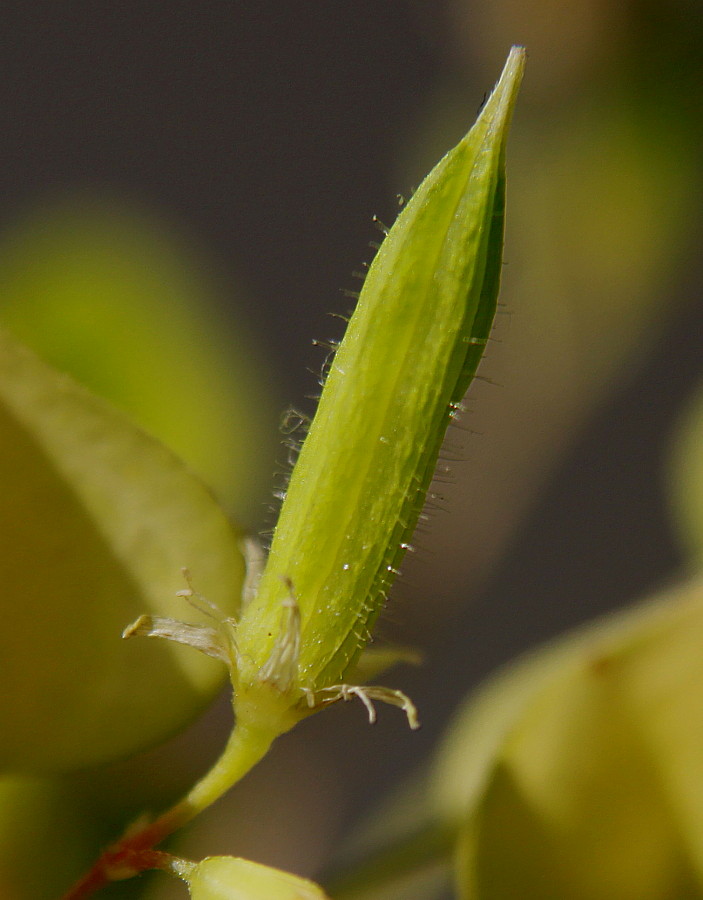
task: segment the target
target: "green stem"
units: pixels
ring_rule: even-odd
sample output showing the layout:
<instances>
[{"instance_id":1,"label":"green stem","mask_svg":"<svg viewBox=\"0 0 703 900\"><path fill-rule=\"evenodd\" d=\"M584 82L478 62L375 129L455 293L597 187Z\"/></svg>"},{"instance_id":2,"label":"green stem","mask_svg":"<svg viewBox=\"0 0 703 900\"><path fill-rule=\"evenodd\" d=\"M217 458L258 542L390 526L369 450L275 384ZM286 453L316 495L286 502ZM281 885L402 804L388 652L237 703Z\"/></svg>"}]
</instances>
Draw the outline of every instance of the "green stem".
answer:
<instances>
[{"instance_id":1,"label":"green stem","mask_svg":"<svg viewBox=\"0 0 703 900\"><path fill-rule=\"evenodd\" d=\"M148 868L153 868L153 847L192 819L220 797L249 771L266 753L277 734L257 728L238 724L234 729L222 754L212 768L188 793L184 798L152 822L128 828L122 838L105 851L90 870L63 895L62 900L82 900L110 882L131 877Z\"/></svg>"},{"instance_id":2,"label":"green stem","mask_svg":"<svg viewBox=\"0 0 703 900\"><path fill-rule=\"evenodd\" d=\"M351 863L330 876L327 880L323 879L326 890L334 900L359 900L372 890L377 890L405 880L410 876L439 864L447 864L456 836L456 828L443 823L429 822L413 832L378 849L374 848L371 855L362 860Z\"/></svg>"},{"instance_id":3,"label":"green stem","mask_svg":"<svg viewBox=\"0 0 703 900\"><path fill-rule=\"evenodd\" d=\"M278 733L240 724L233 731L221 756L207 774L200 780L174 809L181 818L178 827L191 819L218 799L264 757Z\"/></svg>"}]
</instances>

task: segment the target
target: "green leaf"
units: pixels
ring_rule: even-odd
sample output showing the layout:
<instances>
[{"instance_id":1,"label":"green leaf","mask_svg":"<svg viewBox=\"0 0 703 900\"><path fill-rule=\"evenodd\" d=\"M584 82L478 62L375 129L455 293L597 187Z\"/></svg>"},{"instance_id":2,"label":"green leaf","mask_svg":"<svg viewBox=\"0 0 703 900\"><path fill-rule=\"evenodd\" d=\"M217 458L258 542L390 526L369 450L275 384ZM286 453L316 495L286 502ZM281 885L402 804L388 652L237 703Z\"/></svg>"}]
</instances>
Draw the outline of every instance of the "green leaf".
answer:
<instances>
[{"instance_id":1,"label":"green leaf","mask_svg":"<svg viewBox=\"0 0 703 900\"><path fill-rule=\"evenodd\" d=\"M184 607L173 595L185 587L180 567L191 566L195 586L230 615L237 612L244 568L237 533L207 491L164 446L143 434L112 408L36 358L4 333L0 333L0 503L3 630L0 639L3 690L0 696L0 767L30 771L68 769L128 754L161 739L183 726L207 702L222 681L221 665L168 643L124 642L119 637L124 626L140 612L169 613ZM194 620L207 624L207 618L191 610Z\"/></svg>"},{"instance_id":2,"label":"green leaf","mask_svg":"<svg viewBox=\"0 0 703 900\"><path fill-rule=\"evenodd\" d=\"M126 412L141 427L166 444L239 512L259 508L262 489L267 488L271 464L264 451L273 436L275 415L269 395L270 380L257 356L255 339L237 311L238 287L229 277L225 297L211 260L199 256L193 240L185 240L161 221L124 202L80 192L39 206L13 223L0 237L0 322L43 359ZM221 313L227 303L237 318L229 322Z\"/></svg>"},{"instance_id":3,"label":"green leaf","mask_svg":"<svg viewBox=\"0 0 703 900\"><path fill-rule=\"evenodd\" d=\"M699 896L703 880L703 676L703 583L699 580L581 630L509 668L482 689L455 721L441 754L436 773L437 810L442 819L455 821L461 832L457 861L457 878L463 897L569 897L578 900L643 900Z\"/></svg>"},{"instance_id":4,"label":"green leaf","mask_svg":"<svg viewBox=\"0 0 703 900\"><path fill-rule=\"evenodd\" d=\"M370 634L416 524L434 470L444 433L474 374L488 338L498 295L503 236L505 140L524 64L523 50L513 49L497 87L468 135L430 173L391 229L370 268L358 304L331 367L316 414L294 470L257 594L245 609L237 631L240 664L235 689L238 713L247 705L254 715L262 702L257 685L269 680L280 656L296 661L275 684L290 706L298 704L302 711L316 704L316 692L328 690L345 678Z\"/></svg>"},{"instance_id":5,"label":"green leaf","mask_svg":"<svg viewBox=\"0 0 703 900\"><path fill-rule=\"evenodd\" d=\"M83 865L91 850L91 843L85 828L85 809L80 809L69 786L56 779L14 776L0 778L0 895L7 900L55 900L71 876Z\"/></svg>"}]
</instances>

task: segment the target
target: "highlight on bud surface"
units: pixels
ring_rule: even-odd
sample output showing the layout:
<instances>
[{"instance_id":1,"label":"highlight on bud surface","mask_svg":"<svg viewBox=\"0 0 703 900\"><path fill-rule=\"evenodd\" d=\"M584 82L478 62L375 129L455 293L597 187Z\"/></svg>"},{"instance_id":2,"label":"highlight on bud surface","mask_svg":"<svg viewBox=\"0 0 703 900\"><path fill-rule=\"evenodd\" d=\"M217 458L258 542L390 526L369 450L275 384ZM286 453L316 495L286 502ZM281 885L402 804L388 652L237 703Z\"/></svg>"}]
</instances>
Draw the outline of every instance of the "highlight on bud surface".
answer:
<instances>
[{"instance_id":1,"label":"highlight on bud surface","mask_svg":"<svg viewBox=\"0 0 703 900\"><path fill-rule=\"evenodd\" d=\"M374 700L401 706L414 728L418 722L413 704L398 690L349 683L356 672L372 669L359 659L417 523L445 433L473 377L489 337L496 307L502 256L505 191L505 147L507 132L524 66L524 50L513 47L498 84L469 133L429 174L398 218L371 265L355 311L330 368L317 411L293 471L267 560L252 552L239 622L222 621L218 627L189 633L172 620L142 620L126 633L170 637L230 662L236 714L240 727L275 737L308 713L340 700L361 699L374 721Z\"/></svg>"},{"instance_id":2,"label":"highlight on bud surface","mask_svg":"<svg viewBox=\"0 0 703 900\"><path fill-rule=\"evenodd\" d=\"M172 870L187 882L192 900L327 900L327 896L319 886L307 879L267 866L239 858L220 856L207 858L198 864L177 861Z\"/></svg>"}]
</instances>

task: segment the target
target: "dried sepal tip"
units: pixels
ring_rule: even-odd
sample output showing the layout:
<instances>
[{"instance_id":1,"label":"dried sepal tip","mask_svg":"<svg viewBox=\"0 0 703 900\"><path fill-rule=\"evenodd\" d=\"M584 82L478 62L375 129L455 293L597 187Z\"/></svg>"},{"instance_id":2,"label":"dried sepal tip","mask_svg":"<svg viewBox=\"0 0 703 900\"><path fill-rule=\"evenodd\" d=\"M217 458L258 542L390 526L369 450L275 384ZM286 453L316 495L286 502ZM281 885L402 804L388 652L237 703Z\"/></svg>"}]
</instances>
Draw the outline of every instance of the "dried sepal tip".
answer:
<instances>
[{"instance_id":1,"label":"dried sepal tip","mask_svg":"<svg viewBox=\"0 0 703 900\"><path fill-rule=\"evenodd\" d=\"M186 623L169 617L143 615L123 630L122 637L126 639L137 636L155 637L169 640L192 647L209 656L223 662L229 666L231 662L229 649L220 629L207 626Z\"/></svg>"},{"instance_id":2,"label":"dried sepal tip","mask_svg":"<svg viewBox=\"0 0 703 900\"><path fill-rule=\"evenodd\" d=\"M339 684L306 694L308 705L313 711L336 702L343 701L347 702L357 698L362 702L367 711L370 724L374 724L377 716L373 701L381 702L398 707L405 713L411 730L415 730L421 727L416 707L412 700L400 690L374 685L361 686L357 685Z\"/></svg>"}]
</instances>

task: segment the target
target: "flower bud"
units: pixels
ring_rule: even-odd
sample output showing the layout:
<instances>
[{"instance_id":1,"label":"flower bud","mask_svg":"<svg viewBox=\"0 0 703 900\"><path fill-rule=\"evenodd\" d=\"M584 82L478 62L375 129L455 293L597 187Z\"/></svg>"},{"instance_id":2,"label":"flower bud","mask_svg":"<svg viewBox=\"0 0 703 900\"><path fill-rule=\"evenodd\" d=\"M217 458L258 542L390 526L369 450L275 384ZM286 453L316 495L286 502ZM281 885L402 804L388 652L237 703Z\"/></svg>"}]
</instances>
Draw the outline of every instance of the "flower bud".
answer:
<instances>
[{"instance_id":1,"label":"flower bud","mask_svg":"<svg viewBox=\"0 0 703 900\"><path fill-rule=\"evenodd\" d=\"M239 858L219 856L209 857L187 869L182 876L187 881L192 900L327 900L326 895L319 886L307 879L267 866Z\"/></svg>"},{"instance_id":2,"label":"flower bud","mask_svg":"<svg viewBox=\"0 0 703 900\"><path fill-rule=\"evenodd\" d=\"M329 370L318 408L295 465L262 577L237 626L238 671L235 676L235 706L243 719L274 701L299 715L337 699L347 699L355 691L362 700L387 699L412 711L400 694L360 692L344 683L371 633L421 511L445 432L470 383L487 342L496 307L502 255L505 183L504 163L507 129L524 67L524 50L513 48L500 81L470 132L428 175L390 230L369 270L357 306Z\"/></svg>"}]
</instances>

